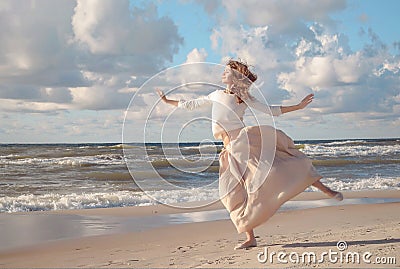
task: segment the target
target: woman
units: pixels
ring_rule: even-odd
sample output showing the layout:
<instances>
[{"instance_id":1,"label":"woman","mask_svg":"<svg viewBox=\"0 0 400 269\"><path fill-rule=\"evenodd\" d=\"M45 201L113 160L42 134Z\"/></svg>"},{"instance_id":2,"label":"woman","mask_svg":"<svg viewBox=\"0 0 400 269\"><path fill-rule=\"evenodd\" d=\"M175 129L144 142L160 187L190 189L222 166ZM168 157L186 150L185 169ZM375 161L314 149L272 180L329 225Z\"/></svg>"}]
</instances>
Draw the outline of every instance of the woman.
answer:
<instances>
[{"instance_id":1,"label":"woman","mask_svg":"<svg viewBox=\"0 0 400 269\"><path fill-rule=\"evenodd\" d=\"M251 72L246 64L239 61L229 60L222 75L222 82L227 85L225 90L217 90L206 96L191 100L175 100L167 99L161 90L157 89L157 93L165 103L191 110L206 104L212 104L212 129L214 137L223 140L224 147L219 155L219 184L221 201L230 213L230 217L239 233L245 232L247 239L244 243L237 245L235 249L249 248L257 245L253 229L268 220L284 202L288 201L311 185L319 189L331 197L341 201L344 196L339 192L333 191L320 182L322 176L317 173L310 159L304 154L296 149L292 139L283 132L267 125L245 127L243 121L244 111L249 107L275 116L305 108L313 100L314 94L309 94L299 104L292 106L267 106L250 95L249 89L258 76ZM271 163L270 154L274 154Z\"/></svg>"}]
</instances>

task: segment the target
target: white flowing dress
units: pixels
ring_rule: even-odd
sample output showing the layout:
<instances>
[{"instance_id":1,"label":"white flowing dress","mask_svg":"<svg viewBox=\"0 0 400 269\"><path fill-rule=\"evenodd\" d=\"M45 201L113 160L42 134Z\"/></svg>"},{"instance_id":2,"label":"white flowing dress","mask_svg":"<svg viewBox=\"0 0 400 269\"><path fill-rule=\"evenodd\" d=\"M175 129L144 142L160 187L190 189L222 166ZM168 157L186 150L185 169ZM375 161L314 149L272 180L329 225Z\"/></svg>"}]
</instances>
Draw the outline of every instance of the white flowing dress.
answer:
<instances>
[{"instance_id":1,"label":"white flowing dress","mask_svg":"<svg viewBox=\"0 0 400 269\"><path fill-rule=\"evenodd\" d=\"M315 169L310 159L295 147L293 140L282 131L268 125L254 126L245 126L243 122L243 116L247 106L277 117L282 114L279 106L268 106L256 100L246 100L242 104L237 104L235 95L226 93L222 90L216 90L208 95L187 101L179 100L178 107L191 110L206 104L212 104L212 127L214 138L222 139L222 133L226 132L230 137L230 143L219 153L219 187L220 199L230 214L231 219L239 233L251 230L265 222L278 210L281 205L303 191L322 177Z\"/></svg>"}]
</instances>

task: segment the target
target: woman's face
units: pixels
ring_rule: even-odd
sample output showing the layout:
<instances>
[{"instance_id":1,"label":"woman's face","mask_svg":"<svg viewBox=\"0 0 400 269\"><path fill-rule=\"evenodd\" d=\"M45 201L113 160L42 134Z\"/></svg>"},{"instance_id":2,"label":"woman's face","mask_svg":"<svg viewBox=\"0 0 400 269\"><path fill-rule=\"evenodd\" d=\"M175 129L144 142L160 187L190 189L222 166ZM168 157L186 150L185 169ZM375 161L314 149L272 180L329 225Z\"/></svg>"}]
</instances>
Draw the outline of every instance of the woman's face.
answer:
<instances>
[{"instance_id":1,"label":"woman's face","mask_svg":"<svg viewBox=\"0 0 400 269\"><path fill-rule=\"evenodd\" d=\"M233 73L232 69L228 66L227 65L222 75L221 81L223 81L221 82L228 85L233 84Z\"/></svg>"}]
</instances>

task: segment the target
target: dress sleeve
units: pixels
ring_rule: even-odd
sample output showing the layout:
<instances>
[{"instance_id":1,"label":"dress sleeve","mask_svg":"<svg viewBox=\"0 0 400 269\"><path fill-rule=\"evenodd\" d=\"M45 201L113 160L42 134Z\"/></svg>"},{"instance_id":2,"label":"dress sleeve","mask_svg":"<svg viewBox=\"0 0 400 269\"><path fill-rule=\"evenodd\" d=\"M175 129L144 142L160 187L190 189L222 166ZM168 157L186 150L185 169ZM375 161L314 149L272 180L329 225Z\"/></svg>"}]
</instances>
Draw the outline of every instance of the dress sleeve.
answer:
<instances>
[{"instance_id":1,"label":"dress sleeve","mask_svg":"<svg viewBox=\"0 0 400 269\"><path fill-rule=\"evenodd\" d=\"M189 100L184 100L182 99L178 101L178 107L180 108L184 108L189 110L193 110L201 106L208 104L212 104L211 95L212 94L210 94L206 96L202 96L198 98Z\"/></svg>"},{"instance_id":2,"label":"dress sleeve","mask_svg":"<svg viewBox=\"0 0 400 269\"><path fill-rule=\"evenodd\" d=\"M269 106L263 103L262 103L256 99L252 100L248 99L249 100L246 100L247 105L260 111L270 115L272 114L274 116L280 116L282 113L280 106Z\"/></svg>"}]
</instances>

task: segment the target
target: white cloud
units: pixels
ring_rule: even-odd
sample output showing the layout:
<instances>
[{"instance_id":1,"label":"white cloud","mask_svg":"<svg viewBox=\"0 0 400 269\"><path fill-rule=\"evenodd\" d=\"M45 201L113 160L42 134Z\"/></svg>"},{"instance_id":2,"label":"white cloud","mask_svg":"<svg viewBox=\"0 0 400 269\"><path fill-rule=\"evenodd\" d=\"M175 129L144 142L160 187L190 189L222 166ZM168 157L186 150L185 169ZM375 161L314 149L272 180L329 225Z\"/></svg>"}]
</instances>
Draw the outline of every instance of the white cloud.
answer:
<instances>
[{"instance_id":1,"label":"white cloud","mask_svg":"<svg viewBox=\"0 0 400 269\"><path fill-rule=\"evenodd\" d=\"M68 77L72 78L79 83L79 71L71 69L74 57L72 52L65 42L72 33L70 25L70 16L73 11L74 5L73 1L62 0L57 2L46 0L41 1L39 5L34 6L30 5L30 1L14 0L16 1L1 1L8 4L8 8L0 10L0 23L1 27L0 36L1 41L0 48L3 54L0 57L0 70L1 74L0 83L3 89L8 85L12 84L21 85L22 81L27 84L37 86L53 86L57 83L62 85Z\"/></svg>"},{"instance_id":2,"label":"white cloud","mask_svg":"<svg viewBox=\"0 0 400 269\"><path fill-rule=\"evenodd\" d=\"M243 1L232 1L226 0L222 2L229 14L231 19L236 21L241 18L245 23L251 26L259 26L270 25L273 34L279 33L289 34L297 36L300 35L305 37L310 36L311 32L309 28L306 26L305 22L316 21L326 24L333 24L330 14L333 12L342 10L346 8L346 0L327 0L323 1L303 0L287 0L259 1L255 0Z\"/></svg>"},{"instance_id":3,"label":"white cloud","mask_svg":"<svg viewBox=\"0 0 400 269\"><path fill-rule=\"evenodd\" d=\"M307 109L286 115L279 122L286 125L285 120L303 121L307 124L307 119L319 118L320 124L327 118L326 124L333 119L327 116L331 114L345 123L352 125L354 120L365 121L369 119L374 122L374 126L393 121L399 108L400 80L398 74L400 70L399 56L392 55L376 33L370 28L367 32L369 41L361 51L351 51L348 37L336 31L336 24L331 18L331 13L346 9L346 1L310 1L306 0L292 1L223 1L223 5L227 11L228 16L220 21L211 34L212 48L223 54L244 59L249 63L255 66L254 70L259 76L259 83L263 84L261 89L268 101L275 104L292 105L297 103L309 92L315 92L315 100ZM309 120L308 125L315 124L315 120Z\"/></svg>"},{"instance_id":4,"label":"white cloud","mask_svg":"<svg viewBox=\"0 0 400 269\"><path fill-rule=\"evenodd\" d=\"M186 62L186 63L203 62L205 62L208 54L204 48L199 49L195 48L187 55Z\"/></svg>"},{"instance_id":5,"label":"white cloud","mask_svg":"<svg viewBox=\"0 0 400 269\"><path fill-rule=\"evenodd\" d=\"M126 56L131 55L154 58L161 57L171 61L173 54L177 52L178 46L183 40L176 33L177 29L172 20L167 17L158 18L157 8L154 4L150 4L142 8L135 7L130 11L128 0L121 0L117 1L113 0L78 0L74 15L72 17L72 24L74 32L74 39L79 43L88 47L91 53L96 54L124 55Z\"/></svg>"},{"instance_id":6,"label":"white cloud","mask_svg":"<svg viewBox=\"0 0 400 269\"><path fill-rule=\"evenodd\" d=\"M183 41L174 22L168 17L160 17L155 5L146 3L140 7L132 7L131 1L125 0L44 0L38 1L6 0L0 2L0 51L0 109L8 115L2 117L3 133L8 132L8 137L25 142L24 132L40 138L42 133L48 132L42 141L55 141L48 136L62 133L77 141L82 136L88 141L106 141L110 137L119 137L121 122L121 109L125 109L130 99L146 79L165 67L173 58ZM348 42L349 37L337 32L335 22L331 18L331 13L346 9L346 0L316 1L312 0L246 1L198 1L210 15L210 19L216 22L210 36L211 48L222 55L221 64L231 57L240 57L248 62L259 76L258 83L268 101L274 104L293 105L311 91L316 93L315 99L308 109L289 114L279 119L279 123L289 128L314 124L341 123L351 126L357 121L359 127L367 128L369 124L378 130L380 126L390 126L389 133L396 133L399 124L400 102L399 75L400 57L390 53L387 46L372 29L365 30L363 38L371 40L359 51L351 51ZM219 69L200 68L189 64L207 60L208 55L213 55L205 48L194 48L187 56L185 70L167 72L164 76L152 81L139 97L130 116L137 124L148 115L148 109L157 99L153 87L166 89L190 81L201 80L220 84ZM184 87L169 96L176 99L194 98L213 90L206 87ZM159 123L172 108L160 103L154 110L153 119ZM7 112L22 112L25 122L21 121L20 114ZM191 118L188 113L180 113L184 118ZM46 122L38 127L35 122ZM102 127L101 136L97 132ZM198 113L204 115L205 110Z\"/></svg>"},{"instance_id":7,"label":"white cloud","mask_svg":"<svg viewBox=\"0 0 400 269\"><path fill-rule=\"evenodd\" d=\"M51 102L40 102L28 101L24 101L9 99L0 99L0 106L3 112L14 112L16 111L24 113L47 113L51 112L51 113L62 110L66 110L70 108L70 106L66 104L63 104Z\"/></svg>"},{"instance_id":8,"label":"white cloud","mask_svg":"<svg viewBox=\"0 0 400 269\"><path fill-rule=\"evenodd\" d=\"M278 80L281 88L285 89L298 98L300 94L304 94L307 89L312 89L317 92L315 105L319 108L320 113L366 112L385 112L389 116L398 102L395 99L396 92L400 91L398 84L400 82L398 76L395 76L399 59L391 55L384 49L374 54L370 54L370 46L365 50L352 53L342 49L341 43L336 38L325 38L330 35L324 34L324 40L331 40L328 42L321 42L318 46L318 50L312 49L308 50L315 52L312 54L299 53L293 63L293 70L290 72L281 72L278 76ZM315 45L310 42L307 47L311 48ZM321 40L321 36L316 36L316 40ZM300 42L299 45L304 47L304 42Z\"/></svg>"},{"instance_id":9,"label":"white cloud","mask_svg":"<svg viewBox=\"0 0 400 269\"><path fill-rule=\"evenodd\" d=\"M221 36L219 32L215 29L213 29L211 36L210 34L211 47L213 50L217 50L219 45L219 40Z\"/></svg>"},{"instance_id":10,"label":"white cloud","mask_svg":"<svg viewBox=\"0 0 400 269\"><path fill-rule=\"evenodd\" d=\"M62 0L58 1L44 0L35 2L19 0L2 1L0 8L1 41L0 48L2 52L0 59L0 99L28 100L31 102L64 104L63 108L76 109L92 109L97 110L106 109L125 108L130 90L135 87L148 76L152 75L170 61L183 41L173 21L167 17L159 17L156 6L150 3L142 7L130 7L129 0L98 0L78 1ZM46 106L40 105L40 112L44 106L50 109L58 107L52 105ZM12 102L8 102L7 109L12 110ZM13 111L19 111L21 106L15 106Z\"/></svg>"}]
</instances>

